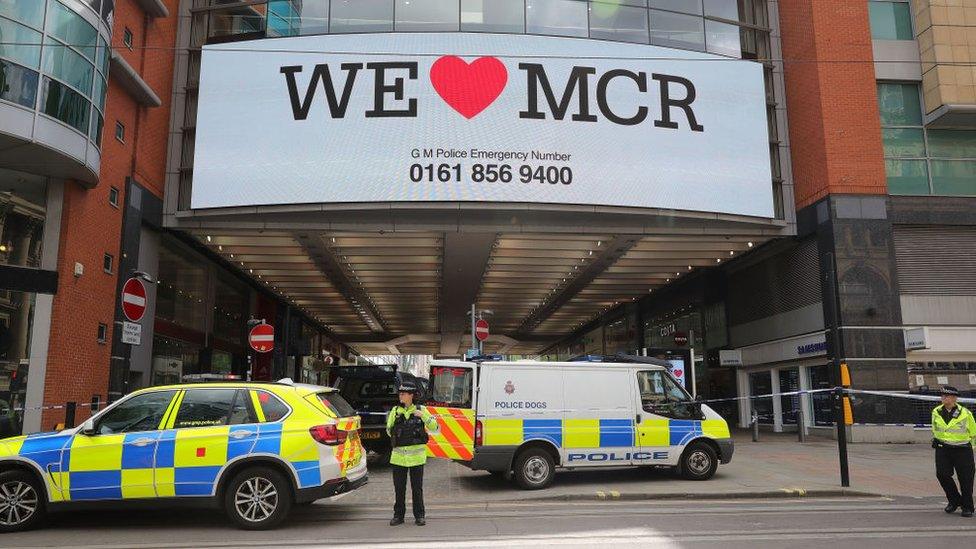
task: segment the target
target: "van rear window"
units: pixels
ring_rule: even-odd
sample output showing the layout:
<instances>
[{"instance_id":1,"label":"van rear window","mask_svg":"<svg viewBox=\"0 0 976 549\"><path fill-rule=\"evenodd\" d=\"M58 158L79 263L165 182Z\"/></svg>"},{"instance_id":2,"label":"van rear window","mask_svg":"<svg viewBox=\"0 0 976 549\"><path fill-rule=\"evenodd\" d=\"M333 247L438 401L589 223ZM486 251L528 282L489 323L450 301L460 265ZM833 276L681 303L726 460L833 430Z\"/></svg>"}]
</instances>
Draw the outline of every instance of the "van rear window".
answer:
<instances>
[{"instance_id":1,"label":"van rear window","mask_svg":"<svg viewBox=\"0 0 976 549\"><path fill-rule=\"evenodd\" d=\"M473 370L468 368L434 367L431 371L431 393L430 404L463 408L472 408L472 390Z\"/></svg>"},{"instance_id":2,"label":"van rear window","mask_svg":"<svg viewBox=\"0 0 976 549\"><path fill-rule=\"evenodd\" d=\"M348 417L358 415L355 410L342 396L335 392L323 392L316 395L322 403L338 417Z\"/></svg>"}]
</instances>

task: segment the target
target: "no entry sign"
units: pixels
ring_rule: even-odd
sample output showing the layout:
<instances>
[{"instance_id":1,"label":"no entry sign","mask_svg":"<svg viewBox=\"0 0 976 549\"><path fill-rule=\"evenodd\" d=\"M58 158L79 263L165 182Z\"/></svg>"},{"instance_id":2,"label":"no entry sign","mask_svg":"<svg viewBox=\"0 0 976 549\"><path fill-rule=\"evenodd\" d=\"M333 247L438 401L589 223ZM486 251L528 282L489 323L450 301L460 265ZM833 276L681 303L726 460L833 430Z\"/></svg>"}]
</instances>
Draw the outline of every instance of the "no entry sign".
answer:
<instances>
[{"instance_id":1,"label":"no entry sign","mask_svg":"<svg viewBox=\"0 0 976 549\"><path fill-rule=\"evenodd\" d=\"M489 335L489 324L485 319L480 319L476 321L475 330L475 335L479 341L484 341L488 339Z\"/></svg>"},{"instance_id":2,"label":"no entry sign","mask_svg":"<svg viewBox=\"0 0 976 549\"><path fill-rule=\"evenodd\" d=\"M125 316L129 321L136 322L140 321L145 314L147 302L147 295L145 287L142 281L136 278L129 278L124 284L122 290L122 309Z\"/></svg>"},{"instance_id":3,"label":"no entry sign","mask_svg":"<svg viewBox=\"0 0 976 549\"><path fill-rule=\"evenodd\" d=\"M272 325L268 324L258 324L251 329L248 339L250 347L257 352L264 353L271 352L274 348L274 329Z\"/></svg>"}]
</instances>

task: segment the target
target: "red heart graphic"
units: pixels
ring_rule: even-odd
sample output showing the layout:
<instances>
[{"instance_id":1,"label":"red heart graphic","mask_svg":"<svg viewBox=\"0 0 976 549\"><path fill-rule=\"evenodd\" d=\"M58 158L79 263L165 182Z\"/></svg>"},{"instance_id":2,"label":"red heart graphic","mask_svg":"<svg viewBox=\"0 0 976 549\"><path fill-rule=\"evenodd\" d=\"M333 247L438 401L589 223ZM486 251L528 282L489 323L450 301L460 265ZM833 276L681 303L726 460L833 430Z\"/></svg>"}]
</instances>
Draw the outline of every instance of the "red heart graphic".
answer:
<instances>
[{"instance_id":1,"label":"red heart graphic","mask_svg":"<svg viewBox=\"0 0 976 549\"><path fill-rule=\"evenodd\" d=\"M431 67L430 78L434 88L444 101L460 114L469 119L477 115L493 103L504 89L507 83L507 70L503 63L494 57L482 57L469 64L458 56L445 56L438 59Z\"/></svg>"}]
</instances>

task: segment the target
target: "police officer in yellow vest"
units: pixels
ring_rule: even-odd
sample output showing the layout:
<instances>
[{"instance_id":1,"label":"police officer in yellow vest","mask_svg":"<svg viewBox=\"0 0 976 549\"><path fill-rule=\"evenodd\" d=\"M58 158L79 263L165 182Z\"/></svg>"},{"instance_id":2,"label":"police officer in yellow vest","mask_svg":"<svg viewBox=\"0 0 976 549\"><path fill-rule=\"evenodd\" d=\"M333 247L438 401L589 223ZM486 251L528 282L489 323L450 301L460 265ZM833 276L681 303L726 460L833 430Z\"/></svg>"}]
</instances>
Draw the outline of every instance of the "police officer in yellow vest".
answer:
<instances>
[{"instance_id":1,"label":"police officer in yellow vest","mask_svg":"<svg viewBox=\"0 0 976 549\"><path fill-rule=\"evenodd\" d=\"M390 459L395 491L394 517L390 522L391 526L403 524L405 513L405 496L407 479L409 475L412 493L413 513L416 525L421 526L426 525L423 498L423 472L427 457L426 452L427 432L437 434L439 427L434 417L423 407L418 407L413 403L418 389L416 383L410 380L402 380L399 389L400 405L393 408L388 415L386 425L387 432L390 436L393 448Z\"/></svg>"},{"instance_id":2,"label":"police officer in yellow vest","mask_svg":"<svg viewBox=\"0 0 976 549\"><path fill-rule=\"evenodd\" d=\"M945 386L941 390L942 404L934 409L932 413L933 446L936 450L936 471L937 477L945 492L948 502L945 511L951 514L961 507L963 517L972 517L974 510L973 492L975 471L973 443L976 438L976 420L971 412L957 403L959 392L955 387ZM953 470L957 476L959 483L958 489L953 478Z\"/></svg>"}]
</instances>

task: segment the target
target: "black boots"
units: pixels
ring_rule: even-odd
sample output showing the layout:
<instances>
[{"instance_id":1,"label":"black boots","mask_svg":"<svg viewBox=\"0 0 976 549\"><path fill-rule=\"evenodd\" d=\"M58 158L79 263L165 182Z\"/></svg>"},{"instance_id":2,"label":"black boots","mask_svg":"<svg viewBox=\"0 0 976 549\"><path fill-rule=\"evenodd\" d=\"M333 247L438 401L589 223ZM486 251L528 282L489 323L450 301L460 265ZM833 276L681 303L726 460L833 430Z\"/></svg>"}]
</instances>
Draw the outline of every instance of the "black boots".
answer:
<instances>
[{"instance_id":1,"label":"black boots","mask_svg":"<svg viewBox=\"0 0 976 549\"><path fill-rule=\"evenodd\" d=\"M424 517L420 517L415 519L415 524L418 526L424 526L426 525L426 521Z\"/></svg>"},{"instance_id":2,"label":"black boots","mask_svg":"<svg viewBox=\"0 0 976 549\"><path fill-rule=\"evenodd\" d=\"M396 526L400 525L404 523L404 518L402 517L393 517L390 522L390 526Z\"/></svg>"},{"instance_id":3,"label":"black boots","mask_svg":"<svg viewBox=\"0 0 976 549\"><path fill-rule=\"evenodd\" d=\"M949 505L948 503L944 510L947 513L953 513L958 509L958 505L950 503Z\"/></svg>"}]
</instances>

